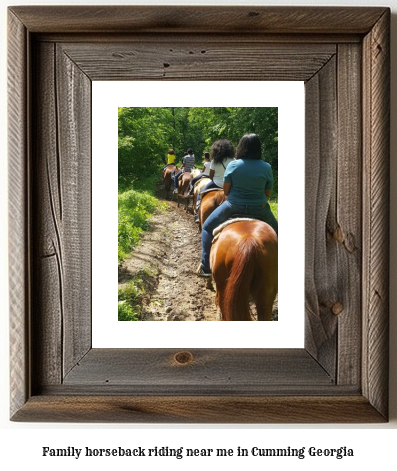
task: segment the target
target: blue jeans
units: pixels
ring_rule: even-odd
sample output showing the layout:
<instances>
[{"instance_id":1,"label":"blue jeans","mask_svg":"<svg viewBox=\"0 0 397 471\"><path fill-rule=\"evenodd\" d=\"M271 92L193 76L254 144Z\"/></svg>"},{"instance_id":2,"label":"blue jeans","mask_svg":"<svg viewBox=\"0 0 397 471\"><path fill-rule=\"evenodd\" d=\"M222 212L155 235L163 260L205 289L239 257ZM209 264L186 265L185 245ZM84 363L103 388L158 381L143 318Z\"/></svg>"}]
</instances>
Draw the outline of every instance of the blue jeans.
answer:
<instances>
[{"instance_id":1,"label":"blue jeans","mask_svg":"<svg viewBox=\"0 0 397 471\"><path fill-rule=\"evenodd\" d=\"M174 179L174 188L177 189L178 187L178 180L179 176L183 173L183 170L179 171L179 172L175 174Z\"/></svg>"},{"instance_id":2,"label":"blue jeans","mask_svg":"<svg viewBox=\"0 0 397 471\"><path fill-rule=\"evenodd\" d=\"M205 222L202 228L202 257L201 261L204 271L209 272L210 268L209 260L211 247L213 238L213 230L227 220L233 217L243 217L259 219L267 223L278 233L278 223L272 212L268 203L264 205L240 205L232 204L227 200L212 212Z\"/></svg>"}]
</instances>

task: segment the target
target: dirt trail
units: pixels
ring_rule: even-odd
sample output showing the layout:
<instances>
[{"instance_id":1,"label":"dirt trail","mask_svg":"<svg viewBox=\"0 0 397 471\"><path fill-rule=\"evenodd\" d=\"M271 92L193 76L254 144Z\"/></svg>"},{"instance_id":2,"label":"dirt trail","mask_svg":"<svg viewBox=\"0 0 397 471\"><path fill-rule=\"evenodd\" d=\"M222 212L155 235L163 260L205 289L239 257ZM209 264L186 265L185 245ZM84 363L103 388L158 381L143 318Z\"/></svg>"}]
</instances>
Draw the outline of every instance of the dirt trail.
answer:
<instances>
[{"instance_id":1,"label":"dirt trail","mask_svg":"<svg viewBox=\"0 0 397 471\"><path fill-rule=\"evenodd\" d=\"M187 214L183 206L177 207L176 201L167 201L168 208L157 212L151 219L151 230L143 236L141 243L119 269L119 289L135 276L139 276L143 280L146 293L141 297L142 311L142 320L149 321L215 321L219 319L218 310L215 304L215 291L211 284L205 279L197 277L195 273L201 259L201 240L191 210ZM157 195L159 201L165 201L165 190L159 185ZM278 304L276 299L273 315L275 321L278 315Z\"/></svg>"}]
</instances>

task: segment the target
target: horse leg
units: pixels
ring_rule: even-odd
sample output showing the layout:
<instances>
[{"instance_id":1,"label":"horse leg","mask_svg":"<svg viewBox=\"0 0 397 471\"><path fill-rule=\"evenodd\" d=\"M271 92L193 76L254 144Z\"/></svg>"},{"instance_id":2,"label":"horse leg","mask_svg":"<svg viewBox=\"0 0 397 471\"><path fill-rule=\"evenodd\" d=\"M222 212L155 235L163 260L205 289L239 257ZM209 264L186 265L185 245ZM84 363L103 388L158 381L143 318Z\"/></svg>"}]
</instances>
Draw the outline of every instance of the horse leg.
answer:
<instances>
[{"instance_id":1,"label":"horse leg","mask_svg":"<svg viewBox=\"0 0 397 471\"><path fill-rule=\"evenodd\" d=\"M220 320L232 320L227 317L223 301L225 297L225 293L227 285L228 273L223 270L218 270L213 273L213 279L216 293L215 296L216 303L219 309L220 315ZM207 284L207 289L210 282L211 282L211 278L209 278Z\"/></svg>"}]
</instances>

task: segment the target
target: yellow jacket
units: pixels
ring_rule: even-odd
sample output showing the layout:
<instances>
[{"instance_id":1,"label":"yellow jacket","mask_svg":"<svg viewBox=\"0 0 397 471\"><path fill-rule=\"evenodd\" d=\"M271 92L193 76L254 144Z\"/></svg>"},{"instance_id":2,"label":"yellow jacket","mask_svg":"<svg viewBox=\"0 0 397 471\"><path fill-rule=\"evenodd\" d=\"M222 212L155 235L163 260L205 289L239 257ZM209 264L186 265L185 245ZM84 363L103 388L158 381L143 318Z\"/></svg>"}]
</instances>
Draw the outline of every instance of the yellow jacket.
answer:
<instances>
[{"instance_id":1,"label":"yellow jacket","mask_svg":"<svg viewBox=\"0 0 397 471\"><path fill-rule=\"evenodd\" d=\"M173 154L167 154L167 165L170 164L175 163L176 159L176 156Z\"/></svg>"}]
</instances>

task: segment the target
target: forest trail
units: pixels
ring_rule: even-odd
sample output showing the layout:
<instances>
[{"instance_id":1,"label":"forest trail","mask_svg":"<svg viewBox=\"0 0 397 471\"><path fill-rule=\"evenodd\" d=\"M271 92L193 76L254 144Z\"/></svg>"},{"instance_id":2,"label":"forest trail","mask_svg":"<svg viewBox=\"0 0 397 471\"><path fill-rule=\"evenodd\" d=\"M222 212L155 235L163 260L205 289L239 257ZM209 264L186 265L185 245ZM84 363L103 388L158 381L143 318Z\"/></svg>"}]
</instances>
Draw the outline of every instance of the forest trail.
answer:
<instances>
[{"instance_id":1,"label":"forest trail","mask_svg":"<svg viewBox=\"0 0 397 471\"><path fill-rule=\"evenodd\" d=\"M162 202L167 202L168 208L157 211L151 219L151 230L144 234L140 244L134 250L132 254L119 268L119 289L135 276L139 276L143 281L145 288L145 294L141 295L142 315L142 321L215 321L219 320L218 308L215 304L215 291L211 283L204 279L196 276L196 271L201 259L201 239L191 211L187 212L182 204L178 209L176 201L166 201L164 188L159 184L156 196ZM273 310L273 320L278 320L278 302L277 297Z\"/></svg>"}]
</instances>

